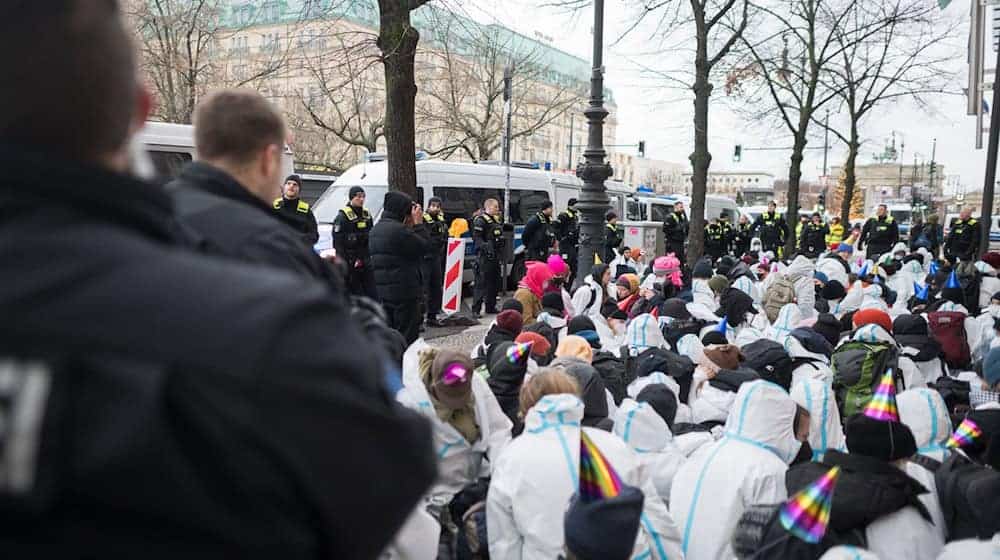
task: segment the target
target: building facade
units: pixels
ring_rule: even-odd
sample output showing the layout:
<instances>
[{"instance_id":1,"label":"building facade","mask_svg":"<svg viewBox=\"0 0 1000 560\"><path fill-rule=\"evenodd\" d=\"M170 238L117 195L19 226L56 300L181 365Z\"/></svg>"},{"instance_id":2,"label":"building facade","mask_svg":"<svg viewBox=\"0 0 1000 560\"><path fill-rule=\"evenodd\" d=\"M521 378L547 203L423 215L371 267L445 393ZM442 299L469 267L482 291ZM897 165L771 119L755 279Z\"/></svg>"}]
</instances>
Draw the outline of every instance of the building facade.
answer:
<instances>
[{"instance_id":1,"label":"building facade","mask_svg":"<svg viewBox=\"0 0 1000 560\"><path fill-rule=\"evenodd\" d=\"M856 187L864 193L864 214L869 216L880 203L906 203L913 204L915 200L930 205L935 201L941 199L946 178L944 165L936 162L933 179L930 172L931 168L929 163L910 165L895 163L873 163L855 166ZM832 189L828 202L828 207L839 209L841 204L840 194L836 189ZM833 166L830 176L842 178L844 172L842 166Z\"/></svg>"},{"instance_id":2,"label":"building facade","mask_svg":"<svg viewBox=\"0 0 1000 560\"><path fill-rule=\"evenodd\" d=\"M651 188L654 192L664 194L677 194L684 193L685 185L684 180L686 167L684 164L640 157L622 152L613 152L609 154L609 159L614 171L614 179L624 182L635 187L645 186Z\"/></svg>"},{"instance_id":3,"label":"building facade","mask_svg":"<svg viewBox=\"0 0 1000 560\"><path fill-rule=\"evenodd\" d=\"M708 194L728 196L734 199L741 198L743 189L757 191L774 189L774 175L768 172L760 171L714 171L710 170L708 174L707 190ZM691 189L692 174L689 170L684 175L685 192L690 193Z\"/></svg>"}]
</instances>

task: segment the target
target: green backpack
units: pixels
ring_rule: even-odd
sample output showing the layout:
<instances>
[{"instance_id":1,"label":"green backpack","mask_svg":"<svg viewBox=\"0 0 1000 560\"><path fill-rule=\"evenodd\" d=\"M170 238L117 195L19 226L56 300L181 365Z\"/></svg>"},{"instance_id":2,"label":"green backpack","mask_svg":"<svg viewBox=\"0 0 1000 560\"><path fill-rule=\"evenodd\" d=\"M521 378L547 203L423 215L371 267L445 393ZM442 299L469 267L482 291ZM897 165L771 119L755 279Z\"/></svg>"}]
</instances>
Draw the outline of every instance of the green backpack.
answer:
<instances>
[{"instance_id":1,"label":"green backpack","mask_svg":"<svg viewBox=\"0 0 1000 560\"><path fill-rule=\"evenodd\" d=\"M834 375L832 384L841 415L845 419L856 413L862 412L872 398L881 376L888 368L892 368L894 377L898 383L901 378L898 366L898 350L892 343L851 341L843 344L831 356L831 368Z\"/></svg>"}]
</instances>

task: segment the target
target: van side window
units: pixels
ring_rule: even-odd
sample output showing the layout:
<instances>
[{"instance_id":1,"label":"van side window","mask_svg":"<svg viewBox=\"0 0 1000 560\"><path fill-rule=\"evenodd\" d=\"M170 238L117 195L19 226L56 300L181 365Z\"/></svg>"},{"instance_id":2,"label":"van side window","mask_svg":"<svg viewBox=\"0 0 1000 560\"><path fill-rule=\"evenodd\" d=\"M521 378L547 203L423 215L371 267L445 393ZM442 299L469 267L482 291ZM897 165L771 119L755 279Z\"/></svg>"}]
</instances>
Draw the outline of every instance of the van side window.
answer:
<instances>
[{"instance_id":1,"label":"van side window","mask_svg":"<svg viewBox=\"0 0 1000 560\"><path fill-rule=\"evenodd\" d=\"M511 190L510 213L512 223L519 225L524 224L533 216L541 210L543 203L549 200L549 194L545 191Z\"/></svg>"},{"instance_id":2,"label":"van side window","mask_svg":"<svg viewBox=\"0 0 1000 560\"><path fill-rule=\"evenodd\" d=\"M468 221L471 229L474 212L481 208L485 200L489 198L494 198L500 202L502 212L503 207L504 195L503 189L491 189L460 187L442 187L434 186L433 191L434 195L442 199L442 210L446 220L449 224L456 218L464 218Z\"/></svg>"},{"instance_id":3,"label":"van side window","mask_svg":"<svg viewBox=\"0 0 1000 560\"><path fill-rule=\"evenodd\" d=\"M652 213L651 217L651 221L660 222L664 222L673 209L672 205L660 204L652 204L651 207Z\"/></svg>"},{"instance_id":4,"label":"van side window","mask_svg":"<svg viewBox=\"0 0 1000 560\"><path fill-rule=\"evenodd\" d=\"M150 150L148 154L153 164L156 174L156 179L159 181L167 182L177 177L184 166L192 161L191 154L184 152L176 152L154 151Z\"/></svg>"},{"instance_id":5,"label":"van side window","mask_svg":"<svg viewBox=\"0 0 1000 560\"><path fill-rule=\"evenodd\" d=\"M628 199L626 216L628 221L646 221L648 217L646 203L635 199Z\"/></svg>"}]
</instances>

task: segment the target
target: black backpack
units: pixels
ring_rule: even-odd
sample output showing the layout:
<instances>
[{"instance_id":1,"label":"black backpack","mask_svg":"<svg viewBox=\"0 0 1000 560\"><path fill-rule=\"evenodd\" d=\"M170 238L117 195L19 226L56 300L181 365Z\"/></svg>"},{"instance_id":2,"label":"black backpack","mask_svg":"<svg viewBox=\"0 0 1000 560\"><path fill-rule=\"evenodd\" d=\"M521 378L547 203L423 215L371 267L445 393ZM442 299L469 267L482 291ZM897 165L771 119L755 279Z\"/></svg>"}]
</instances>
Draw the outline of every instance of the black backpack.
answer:
<instances>
[{"instance_id":1,"label":"black backpack","mask_svg":"<svg viewBox=\"0 0 1000 560\"><path fill-rule=\"evenodd\" d=\"M744 346L741 351L745 359L743 365L756 371L761 378L776 383L789 392L791 386L793 362L783 345L769 339L762 338Z\"/></svg>"},{"instance_id":2,"label":"black backpack","mask_svg":"<svg viewBox=\"0 0 1000 560\"><path fill-rule=\"evenodd\" d=\"M633 359L634 367L634 379L647 376L656 371L662 372L675 379L680 387L680 394L676 396L682 403L687 404L687 397L692 383L695 364L688 358L662 348L649 348Z\"/></svg>"},{"instance_id":3,"label":"black backpack","mask_svg":"<svg viewBox=\"0 0 1000 560\"><path fill-rule=\"evenodd\" d=\"M632 381L628 376L625 363L609 352L600 351L594 354L591 366L592 365L604 382L606 389L611 393L616 405L620 405L622 400L627 396L627 386Z\"/></svg>"}]
</instances>

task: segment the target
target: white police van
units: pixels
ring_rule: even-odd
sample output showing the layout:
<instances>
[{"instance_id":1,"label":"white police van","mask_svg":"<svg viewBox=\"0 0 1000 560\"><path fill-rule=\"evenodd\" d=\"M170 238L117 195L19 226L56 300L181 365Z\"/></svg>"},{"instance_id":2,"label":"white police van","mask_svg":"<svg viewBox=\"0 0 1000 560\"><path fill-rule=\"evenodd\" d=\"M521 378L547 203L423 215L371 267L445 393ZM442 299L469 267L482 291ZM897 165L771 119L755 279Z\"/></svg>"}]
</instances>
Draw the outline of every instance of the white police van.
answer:
<instances>
[{"instance_id":1,"label":"white police van","mask_svg":"<svg viewBox=\"0 0 1000 560\"><path fill-rule=\"evenodd\" d=\"M483 207L485 199L494 198L504 204L506 168L495 163L474 164L425 159L416 161L417 183L417 198L425 208L430 197L440 197L446 222L450 224L457 218L465 219L471 229L474 211ZM508 212L515 231L513 276L523 262L523 249L520 238L525 223L548 201L552 200L556 215L566 208L569 198L579 198L582 182L574 175L548 172L515 164L510 168L510 196ZM377 154L374 159L354 166L344 172L316 203L313 208L319 227L320 238L314 249L321 253L332 251L332 224L338 213L348 202L347 196L351 187L361 186L367 195L365 205L377 220L380 214L384 197L388 191L387 162ZM625 203L632 191L622 183L609 180L606 184L612 210L622 217ZM472 266L465 266L464 280L472 281ZM474 244L467 243L466 258L475 254Z\"/></svg>"}]
</instances>

